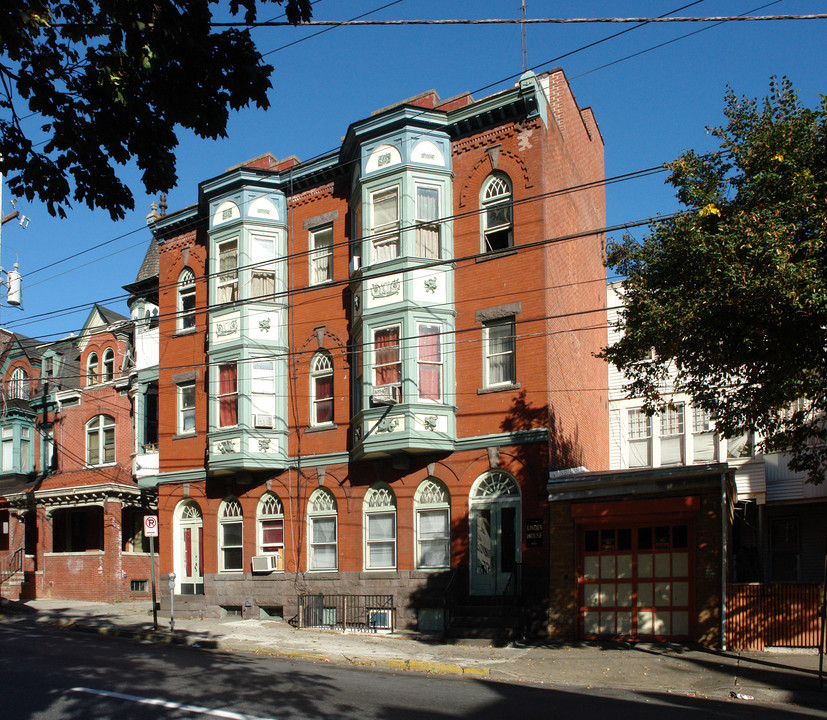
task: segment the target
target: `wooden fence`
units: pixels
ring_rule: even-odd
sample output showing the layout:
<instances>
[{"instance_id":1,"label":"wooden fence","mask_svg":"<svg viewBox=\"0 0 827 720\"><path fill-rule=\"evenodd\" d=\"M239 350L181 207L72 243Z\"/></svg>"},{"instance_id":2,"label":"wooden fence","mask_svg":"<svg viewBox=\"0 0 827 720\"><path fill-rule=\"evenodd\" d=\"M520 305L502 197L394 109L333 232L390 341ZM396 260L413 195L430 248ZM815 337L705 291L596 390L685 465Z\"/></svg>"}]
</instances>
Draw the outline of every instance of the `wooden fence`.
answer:
<instances>
[{"instance_id":1,"label":"wooden fence","mask_svg":"<svg viewBox=\"0 0 827 720\"><path fill-rule=\"evenodd\" d=\"M820 634L819 613L822 590L821 584L783 583L779 584L727 584L726 636L728 649L761 651L768 647L818 647Z\"/></svg>"}]
</instances>

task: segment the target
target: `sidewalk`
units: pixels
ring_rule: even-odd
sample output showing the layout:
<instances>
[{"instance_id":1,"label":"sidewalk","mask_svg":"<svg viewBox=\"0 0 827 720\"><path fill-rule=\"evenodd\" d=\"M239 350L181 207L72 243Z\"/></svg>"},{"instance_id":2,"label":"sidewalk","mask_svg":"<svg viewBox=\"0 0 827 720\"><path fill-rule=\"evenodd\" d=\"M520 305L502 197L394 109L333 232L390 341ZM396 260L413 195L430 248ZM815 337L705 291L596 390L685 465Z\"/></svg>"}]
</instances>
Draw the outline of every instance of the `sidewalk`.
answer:
<instances>
[{"instance_id":1,"label":"sidewalk","mask_svg":"<svg viewBox=\"0 0 827 720\"><path fill-rule=\"evenodd\" d=\"M743 703L766 701L797 704L807 707L827 709L827 691L819 689L818 656L813 650L796 653L767 653L726 652L674 645L577 643L564 645L515 644L507 647L448 645L402 635L365 634L299 630L280 620L189 619L176 617L174 633L169 630L169 617L158 616L158 630L153 630L151 602L109 604L51 600L37 600L25 602L19 612L0 613L2 622L43 624L161 643L178 643L206 649L267 654L281 658L383 668L389 670L449 674L496 681L532 683L583 689L614 688L644 692L666 692Z\"/></svg>"}]
</instances>

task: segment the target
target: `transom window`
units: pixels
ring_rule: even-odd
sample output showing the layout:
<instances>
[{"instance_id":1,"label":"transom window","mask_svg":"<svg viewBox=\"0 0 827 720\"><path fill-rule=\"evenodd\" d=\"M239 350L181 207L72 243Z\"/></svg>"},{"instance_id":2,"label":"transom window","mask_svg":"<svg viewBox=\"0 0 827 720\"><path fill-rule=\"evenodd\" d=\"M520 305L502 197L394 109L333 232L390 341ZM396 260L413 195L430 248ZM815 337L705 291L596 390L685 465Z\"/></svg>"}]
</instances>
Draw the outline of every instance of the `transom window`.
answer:
<instances>
[{"instance_id":1,"label":"transom window","mask_svg":"<svg viewBox=\"0 0 827 720\"><path fill-rule=\"evenodd\" d=\"M276 495L268 492L260 500L257 511L258 531L258 553L264 555L273 555L276 559L276 570L284 571L284 515L282 503Z\"/></svg>"},{"instance_id":2,"label":"transom window","mask_svg":"<svg viewBox=\"0 0 827 720\"><path fill-rule=\"evenodd\" d=\"M243 514L239 501L234 498L228 498L222 504L219 514L219 540L220 570L236 572L243 570Z\"/></svg>"},{"instance_id":3,"label":"transom window","mask_svg":"<svg viewBox=\"0 0 827 720\"><path fill-rule=\"evenodd\" d=\"M218 244L218 271L216 301L222 303L235 302L238 298L238 242L236 238Z\"/></svg>"},{"instance_id":4,"label":"transom window","mask_svg":"<svg viewBox=\"0 0 827 720\"><path fill-rule=\"evenodd\" d=\"M91 466L112 463L116 461L115 430L115 421L113 417L106 415L99 415L88 422L86 427L87 435L87 464Z\"/></svg>"},{"instance_id":5,"label":"transom window","mask_svg":"<svg viewBox=\"0 0 827 720\"><path fill-rule=\"evenodd\" d=\"M394 259L399 256L399 189L395 187L390 189L375 193L371 196L373 224L373 262L381 262Z\"/></svg>"},{"instance_id":6,"label":"transom window","mask_svg":"<svg viewBox=\"0 0 827 720\"><path fill-rule=\"evenodd\" d=\"M515 322L513 317L484 323L483 330L484 350L485 354L484 379L485 387L495 387L516 384L515 339Z\"/></svg>"},{"instance_id":7,"label":"transom window","mask_svg":"<svg viewBox=\"0 0 827 720\"><path fill-rule=\"evenodd\" d=\"M489 177L483 185L481 195L481 218L484 243L482 248L488 252L506 249L513 246L512 200L512 191L510 181L505 175L496 174Z\"/></svg>"},{"instance_id":8,"label":"transom window","mask_svg":"<svg viewBox=\"0 0 827 720\"><path fill-rule=\"evenodd\" d=\"M332 264L333 248L333 229L331 225L323 228L310 231L310 280L311 284L319 284L333 280L333 268Z\"/></svg>"},{"instance_id":9,"label":"transom window","mask_svg":"<svg viewBox=\"0 0 827 720\"><path fill-rule=\"evenodd\" d=\"M438 222L440 213L439 206L439 188L435 187L416 185L416 232L415 255L419 257L436 259L440 257L440 226Z\"/></svg>"},{"instance_id":10,"label":"transom window","mask_svg":"<svg viewBox=\"0 0 827 720\"><path fill-rule=\"evenodd\" d=\"M180 274L178 282L178 321L177 325L179 330L187 330L195 327L196 318L195 314L196 302L196 298L195 275L191 268L185 268Z\"/></svg>"},{"instance_id":11,"label":"transom window","mask_svg":"<svg viewBox=\"0 0 827 720\"><path fill-rule=\"evenodd\" d=\"M311 424L315 426L323 425L332 423L334 419L333 412L334 407L333 396L333 365L332 358L328 352L322 350L315 354L311 363L311 391L312 395Z\"/></svg>"},{"instance_id":12,"label":"transom window","mask_svg":"<svg viewBox=\"0 0 827 720\"><path fill-rule=\"evenodd\" d=\"M317 488L311 496L308 506L309 553L308 566L310 570L336 570L338 566L337 505L333 494L326 488Z\"/></svg>"},{"instance_id":13,"label":"transom window","mask_svg":"<svg viewBox=\"0 0 827 720\"><path fill-rule=\"evenodd\" d=\"M365 520L365 569L394 569L396 565L396 502L394 494L390 487L384 484L379 484L370 488L366 494L363 505Z\"/></svg>"},{"instance_id":14,"label":"transom window","mask_svg":"<svg viewBox=\"0 0 827 720\"><path fill-rule=\"evenodd\" d=\"M416 493L414 503L416 519L416 569L434 569L450 567L450 499L448 491L442 483L434 478L428 478L421 483Z\"/></svg>"}]
</instances>

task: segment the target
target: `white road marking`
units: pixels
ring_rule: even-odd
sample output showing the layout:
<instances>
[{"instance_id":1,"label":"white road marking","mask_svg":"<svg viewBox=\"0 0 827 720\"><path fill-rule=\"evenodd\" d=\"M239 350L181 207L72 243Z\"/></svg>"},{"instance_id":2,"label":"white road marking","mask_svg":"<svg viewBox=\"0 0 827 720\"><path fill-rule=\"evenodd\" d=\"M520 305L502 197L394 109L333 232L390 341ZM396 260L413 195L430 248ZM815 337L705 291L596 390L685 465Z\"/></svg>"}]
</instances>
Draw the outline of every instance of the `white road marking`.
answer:
<instances>
[{"instance_id":1,"label":"white road marking","mask_svg":"<svg viewBox=\"0 0 827 720\"><path fill-rule=\"evenodd\" d=\"M231 720L269 720L261 717L229 711L212 709L198 706L152 698L147 698L120 693L81 687L70 688L70 692L86 693L96 695L144 704L189 712Z\"/></svg>"}]
</instances>

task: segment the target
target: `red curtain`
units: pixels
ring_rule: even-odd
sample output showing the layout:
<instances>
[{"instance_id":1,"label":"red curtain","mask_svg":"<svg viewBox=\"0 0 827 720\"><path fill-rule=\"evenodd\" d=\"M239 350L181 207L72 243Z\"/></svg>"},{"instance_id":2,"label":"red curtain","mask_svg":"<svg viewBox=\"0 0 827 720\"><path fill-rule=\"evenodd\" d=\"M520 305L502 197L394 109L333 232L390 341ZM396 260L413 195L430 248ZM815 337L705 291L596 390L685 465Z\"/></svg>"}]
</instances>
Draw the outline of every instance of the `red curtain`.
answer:
<instances>
[{"instance_id":1,"label":"red curtain","mask_svg":"<svg viewBox=\"0 0 827 720\"><path fill-rule=\"evenodd\" d=\"M223 427L237 425L238 417L237 374L237 366L234 364L220 365L219 378L219 426Z\"/></svg>"},{"instance_id":2,"label":"red curtain","mask_svg":"<svg viewBox=\"0 0 827 720\"><path fill-rule=\"evenodd\" d=\"M438 326L420 326L419 333L419 399L425 399L439 401L441 397L440 381L441 371L440 359L439 330Z\"/></svg>"},{"instance_id":3,"label":"red curtain","mask_svg":"<svg viewBox=\"0 0 827 720\"><path fill-rule=\"evenodd\" d=\"M389 328L375 332L375 365L376 385L398 384L400 381L399 328Z\"/></svg>"}]
</instances>

